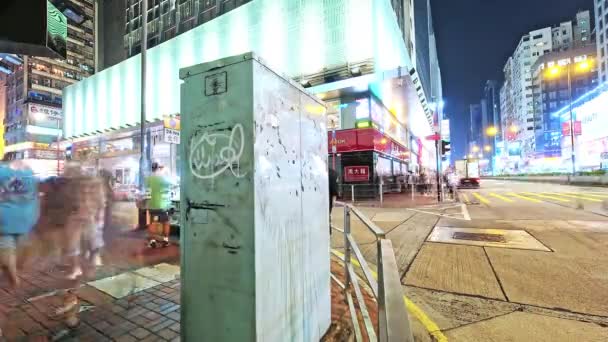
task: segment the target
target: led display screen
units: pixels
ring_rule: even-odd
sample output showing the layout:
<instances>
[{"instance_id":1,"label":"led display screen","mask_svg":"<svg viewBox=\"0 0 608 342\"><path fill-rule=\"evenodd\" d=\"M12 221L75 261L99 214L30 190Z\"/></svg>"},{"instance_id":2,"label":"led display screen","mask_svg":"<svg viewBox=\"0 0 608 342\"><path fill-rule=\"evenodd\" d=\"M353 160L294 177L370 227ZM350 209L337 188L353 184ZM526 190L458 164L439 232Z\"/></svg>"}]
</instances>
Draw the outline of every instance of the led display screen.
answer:
<instances>
[{"instance_id":1,"label":"led display screen","mask_svg":"<svg viewBox=\"0 0 608 342\"><path fill-rule=\"evenodd\" d=\"M4 53L10 53L34 56L57 58L66 58L67 32L67 17L47 0L2 0L2 6L0 6L0 51ZM22 26L27 22L27 30Z\"/></svg>"}]
</instances>

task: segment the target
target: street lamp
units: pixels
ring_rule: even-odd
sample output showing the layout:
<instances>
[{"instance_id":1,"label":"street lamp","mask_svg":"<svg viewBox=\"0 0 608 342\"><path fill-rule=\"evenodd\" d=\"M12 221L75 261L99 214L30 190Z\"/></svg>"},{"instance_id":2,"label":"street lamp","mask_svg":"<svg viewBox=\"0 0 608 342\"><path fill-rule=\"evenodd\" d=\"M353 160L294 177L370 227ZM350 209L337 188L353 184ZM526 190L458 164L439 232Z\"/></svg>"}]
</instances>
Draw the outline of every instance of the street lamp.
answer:
<instances>
[{"instance_id":1,"label":"street lamp","mask_svg":"<svg viewBox=\"0 0 608 342\"><path fill-rule=\"evenodd\" d=\"M493 148L489 145L485 145L487 146L484 146L484 151L486 152L490 152L492 149Z\"/></svg>"},{"instance_id":2,"label":"street lamp","mask_svg":"<svg viewBox=\"0 0 608 342\"><path fill-rule=\"evenodd\" d=\"M568 89L569 107L569 126L571 142L571 153L572 175L574 176L576 172L575 147L574 128L574 121L572 103L573 105L572 94L572 64L570 63L563 66L554 66L549 69L545 76L545 78L549 79L558 77L565 68L567 76ZM581 72L589 72L592 68L593 61L589 60L585 60L574 64L576 71Z\"/></svg>"},{"instance_id":3,"label":"street lamp","mask_svg":"<svg viewBox=\"0 0 608 342\"><path fill-rule=\"evenodd\" d=\"M473 152L476 153L480 151L480 148L477 146L473 146L472 149Z\"/></svg>"},{"instance_id":4,"label":"street lamp","mask_svg":"<svg viewBox=\"0 0 608 342\"><path fill-rule=\"evenodd\" d=\"M498 131L498 130L495 126L491 126L486 129L486 135L490 137L493 137L497 135Z\"/></svg>"}]
</instances>

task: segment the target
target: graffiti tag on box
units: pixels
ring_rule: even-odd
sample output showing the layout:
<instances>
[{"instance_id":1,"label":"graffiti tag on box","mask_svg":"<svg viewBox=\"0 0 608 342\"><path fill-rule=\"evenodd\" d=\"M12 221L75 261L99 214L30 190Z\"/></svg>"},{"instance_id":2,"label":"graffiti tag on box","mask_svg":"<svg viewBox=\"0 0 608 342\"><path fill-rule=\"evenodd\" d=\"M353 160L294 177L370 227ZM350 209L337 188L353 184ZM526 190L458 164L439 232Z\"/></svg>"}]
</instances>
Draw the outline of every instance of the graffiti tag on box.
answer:
<instances>
[{"instance_id":1,"label":"graffiti tag on box","mask_svg":"<svg viewBox=\"0 0 608 342\"><path fill-rule=\"evenodd\" d=\"M234 177L241 178L247 174L240 172L240 160L243 153L245 145L243 128L241 124L236 124L231 130L213 131L206 131L199 136L195 134L191 139L189 161L190 169L194 177L201 179L213 179L228 170L232 173Z\"/></svg>"}]
</instances>

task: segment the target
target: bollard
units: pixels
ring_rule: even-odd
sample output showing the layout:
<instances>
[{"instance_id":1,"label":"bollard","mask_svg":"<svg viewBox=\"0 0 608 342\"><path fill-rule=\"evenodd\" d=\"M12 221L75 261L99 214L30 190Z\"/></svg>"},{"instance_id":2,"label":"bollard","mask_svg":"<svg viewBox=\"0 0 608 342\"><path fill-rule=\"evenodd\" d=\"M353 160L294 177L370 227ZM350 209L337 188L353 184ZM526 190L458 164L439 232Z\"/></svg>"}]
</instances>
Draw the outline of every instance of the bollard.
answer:
<instances>
[{"instance_id":1,"label":"bollard","mask_svg":"<svg viewBox=\"0 0 608 342\"><path fill-rule=\"evenodd\" d=\"M383 181L381 177L379 185L380 195L380 204L384 203L383 202Z\"/></svg>"},{"instance_id":2,"label":"bollard","mask_svg":"<svg viewBox=\"0 0 608 342\"><path fill-rule=\"evenodd\" d=\"M414 198L414 194L415 190L414 187L414 183L411 183L411 198L413 202Z\"/></svg>"},{"instance_id":3,"label":"bollard","mask_svg":"<svg viewBox=\"0 0 608 342\"><path fill-rule=\"evenodd\" d=\"M354 186L355 185L351 185L351 201L354 205L355 201Z\"/></svg>"}]
</instances>

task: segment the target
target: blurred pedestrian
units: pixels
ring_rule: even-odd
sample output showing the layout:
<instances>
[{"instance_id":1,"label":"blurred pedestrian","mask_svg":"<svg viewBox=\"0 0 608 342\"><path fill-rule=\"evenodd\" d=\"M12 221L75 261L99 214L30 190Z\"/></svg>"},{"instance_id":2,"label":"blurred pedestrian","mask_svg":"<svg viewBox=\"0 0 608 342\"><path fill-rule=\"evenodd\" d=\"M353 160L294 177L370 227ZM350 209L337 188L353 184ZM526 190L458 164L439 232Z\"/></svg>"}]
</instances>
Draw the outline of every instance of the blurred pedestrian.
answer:
<instances>
[{"instance_id":1,"label":"blurred pedestrian","mask_svg":"<svg viewBox=\"0 0 608 342\"><path fill-rule=\"evenodd\" d=\"M337 174L335 170L331 168L330 167L328 171L329 191L329 210L330 216L332 211L334 203L338 195L338 186L337 182L338 182L337 178L338 178Z\"/></svg>"},{"instance_id":2,"label":"blurred pedestrian","mask_svg":"<svg viewBox=\"0 0 608 342\"><path fill-rule=\"evenodd\" d=\"M146 178L145 183L150 195L147 205L152 221L148 227L149 241L149 247L156 247L159 243L163 246L169 246L170 224L170 220L169 213L171 209L171 189L173 185L169 178L165 176L163 171L164 167L157 161L152 164L152 175Z\"/></svg>"},{"instance_id":3,"label":"blurred pedestrian","mask_svg":"<svg viewBox=\"0 0 608 342\"><path fill-rule=\"evenodd\" d=\"M79 164L71 163L66 168L64 175L68 180L68 184L72 188L68 199L69 211L65 229L66 244L65 249L71 265L71 272L67 275L67 279L76 279L84 274L81 263L81 257L85 257L89 267L93 267L101 264L100 252L103 245L103 219L106 201L102 182L99 177L85 175ZM81 246L86 246L83 252Z\"/></svg>"},{"instance_id":4,"label":"blurred pedestrian","mask_svg":"<svg viewBox=\"0 0 608 342\"><path fill-rule=\"evenodd\" d=\"M27 238L38 219L39 214L38 183L31 169L21 162L15 161L8 164L4 163L0 164L0 266L9 279L10 284L13 288L17 288L20 280L17 276L17 249Z\"/></svg>"}]
</instances>

